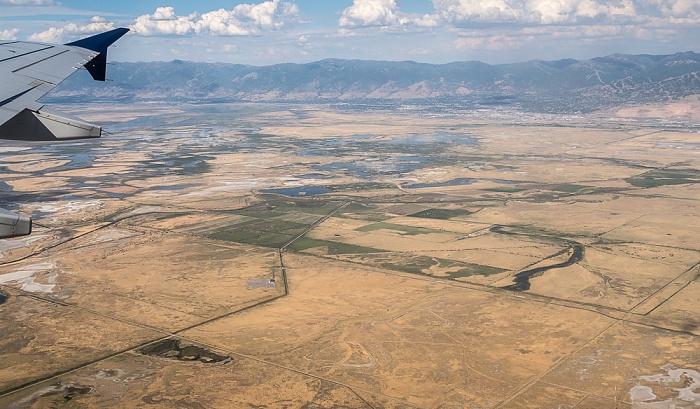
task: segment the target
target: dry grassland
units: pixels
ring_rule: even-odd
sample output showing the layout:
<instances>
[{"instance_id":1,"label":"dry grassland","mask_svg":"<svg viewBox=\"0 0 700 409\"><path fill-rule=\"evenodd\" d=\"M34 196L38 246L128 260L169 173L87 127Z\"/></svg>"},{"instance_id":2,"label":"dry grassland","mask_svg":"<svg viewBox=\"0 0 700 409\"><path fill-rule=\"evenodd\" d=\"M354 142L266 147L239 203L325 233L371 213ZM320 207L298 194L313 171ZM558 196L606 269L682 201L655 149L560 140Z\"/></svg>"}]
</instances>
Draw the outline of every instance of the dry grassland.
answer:
<instances>
[{"instance_id":1,"label":"dry grassland","mask_svg":"<svg viewBox=\"0 0 700 409\"><path fill-rule=\"evenodd\" d=\"M154 110L115 108L80 113L87 120L120 124L119 131L90 145L70 144L39 151L19 145L0 152L3 173L0 185L38 224L34 237L0 242L0 408L152 407L157 408L626 408L688 408L700 406L699 233L700 168L696 131L650 125L644 122L591 120L497 123L454 116L442 118L377 113L353 114L312 107L252 105L219 106L212 116L186 108L160 108L151 128L129 128L128 120L147 117Z\"/></svg>"}]
</instances>

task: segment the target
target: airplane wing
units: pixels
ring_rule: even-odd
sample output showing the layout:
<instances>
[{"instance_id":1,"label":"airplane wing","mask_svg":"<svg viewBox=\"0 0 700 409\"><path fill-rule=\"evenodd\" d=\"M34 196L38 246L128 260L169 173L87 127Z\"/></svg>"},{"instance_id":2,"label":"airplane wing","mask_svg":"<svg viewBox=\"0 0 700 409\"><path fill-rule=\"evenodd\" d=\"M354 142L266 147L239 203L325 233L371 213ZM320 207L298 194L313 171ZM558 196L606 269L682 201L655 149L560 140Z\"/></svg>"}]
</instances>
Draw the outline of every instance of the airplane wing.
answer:
<instances>
[{"instance_id":1,"label":"airplane wing","mask_svg":"<svg viewBox=\"0 0 700 409\"><path fill-rule=\"evenodd\" d=\"M63 45L15 41L0 41L0 130L0 139L31 140L56 140L101 137L101 128L78 119L48 110L37 100L50 91L66 78L83 66L88 70L95 80L105 81L107 48L130 30L123 28L118 28L113 30Z\"/></svg>"},{"instance_id":2,"label":"airplane wing","mask_svg":"<svg viewBox=\"0 0 700 409\"><path fill-rule=\"evenodd\" d=\"M101 136L101 127L88 123L77 118L49 110L38 100L81 67L85 67L95 80L105 81L107 48L130 30L126 28L118 28L113 30L63 45L18 41L0 41L0 139L40 141L49 141L84 138L96 138ZM0 209L0 238L31 234L31 219Z\"/></svg>"}]
</instances>

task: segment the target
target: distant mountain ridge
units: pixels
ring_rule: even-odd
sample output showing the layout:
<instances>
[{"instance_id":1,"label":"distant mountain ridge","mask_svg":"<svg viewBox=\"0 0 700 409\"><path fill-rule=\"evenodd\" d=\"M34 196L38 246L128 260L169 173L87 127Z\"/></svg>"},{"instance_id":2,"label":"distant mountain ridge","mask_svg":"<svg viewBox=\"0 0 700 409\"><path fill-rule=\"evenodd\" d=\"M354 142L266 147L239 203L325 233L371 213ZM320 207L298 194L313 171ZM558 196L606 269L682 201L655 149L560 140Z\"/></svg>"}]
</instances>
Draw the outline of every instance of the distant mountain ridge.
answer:
<instances>
[{"instance_id":1,"label":"distant mountain ridge","mask_svg":"<svg viewBox=\"0 0 700 409\"><path fill-rule=\"evenodd\" d=\"M599 109L632 104L665 102L700 93L700 53L682 52L670 55L630 55L618 54L581 61L570 59L551 61L536 60L523 63L492 65L477 61L459 62L437 65L424 63L328 59L304 64L280 64L261 67L235 64L190 62L177 60L166 62L113 63L108 70L108 76L112 81L106 84L93 82L83 75L73 75L44 99L48 102L113 101L126 103L145 102L354 102L411 101L415 103L431 103L437 101L476 107L507 105L529 112L587 112Z\"/></svg>"}]
</instances>

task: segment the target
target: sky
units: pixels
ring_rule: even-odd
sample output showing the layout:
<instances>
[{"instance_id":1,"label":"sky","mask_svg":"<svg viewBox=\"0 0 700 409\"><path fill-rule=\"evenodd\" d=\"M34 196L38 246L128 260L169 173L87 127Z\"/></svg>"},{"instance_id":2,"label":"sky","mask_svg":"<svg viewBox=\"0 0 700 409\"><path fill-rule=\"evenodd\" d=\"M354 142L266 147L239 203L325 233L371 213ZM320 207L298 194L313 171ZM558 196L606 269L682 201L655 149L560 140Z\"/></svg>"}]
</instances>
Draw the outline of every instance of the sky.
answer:
<instances>
[{"instance_id":1,"label":"sky","mask_svg":"<svg viewBox=\"0 0 700 409\"><path fill-rule=\"evenodd\" d=\"M303 0L99 0L0 0L0 40L22 40L63 43L117 27L127 27L132 30L110 50L110 59L118 61L169 61L175 59L195 61L267 65L289 62L302 63L331 58L403 61L408 60L431 63L477 60L493 64L571 58L580 60L617 53L632 54L671 54L678 51L700 51L700 0Z\"/></svg>"}]
</instances>

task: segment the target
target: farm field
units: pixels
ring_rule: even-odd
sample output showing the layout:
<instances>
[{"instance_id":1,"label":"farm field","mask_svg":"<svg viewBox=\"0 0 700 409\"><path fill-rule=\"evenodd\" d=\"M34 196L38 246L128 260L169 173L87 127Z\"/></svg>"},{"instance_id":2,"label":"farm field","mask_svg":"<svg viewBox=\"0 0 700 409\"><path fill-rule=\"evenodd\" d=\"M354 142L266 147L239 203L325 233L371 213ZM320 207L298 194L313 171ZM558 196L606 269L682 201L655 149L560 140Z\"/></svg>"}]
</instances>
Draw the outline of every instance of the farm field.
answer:
<instances>
[{"instance_id":1,"label":"farm field","mask_svg":"<svg viewBox=\"0 0 700 409\"><path fill-rule=\"evenodd\" d=\"M163 107L73 107L87 121L106 124L112 134L97 140L42 145L10 141L0 147L0 207L32 215L36 225L31 236L0 242L0 408L68 407L321 408L685 408L700 406L700 306L700 151L697 128L656 121L592 117L491 119L474 116L443 116L375 110L364 114L308 105L234 104Z\"/></svg>"}]
</instances>

